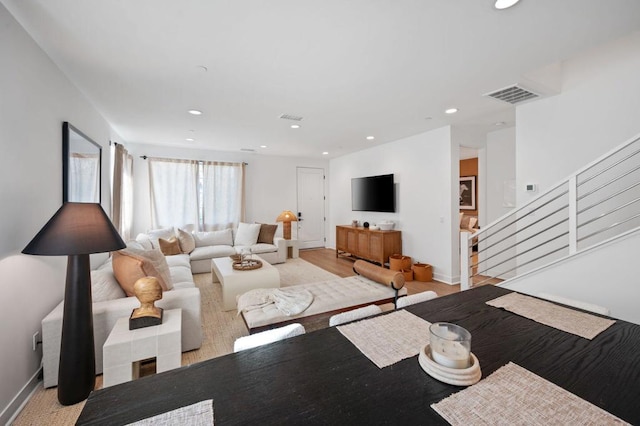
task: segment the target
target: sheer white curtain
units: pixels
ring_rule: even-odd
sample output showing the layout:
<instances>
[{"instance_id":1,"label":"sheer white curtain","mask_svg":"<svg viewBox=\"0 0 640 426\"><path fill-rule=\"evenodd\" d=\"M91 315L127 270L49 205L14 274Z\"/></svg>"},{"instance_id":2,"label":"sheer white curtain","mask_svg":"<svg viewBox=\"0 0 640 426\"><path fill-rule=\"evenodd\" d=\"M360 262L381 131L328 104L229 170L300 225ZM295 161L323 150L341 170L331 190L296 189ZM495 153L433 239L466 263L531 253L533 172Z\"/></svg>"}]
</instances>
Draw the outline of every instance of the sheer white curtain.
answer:
<instances>
[{"instance_id":1,"label":"sheer white curtain","mask_svg":"<svg viewBox=\"0 0 640 426\"><path fill-rule=\"evenodd\" d=\"M154 158L149 158L149 175L151 199L151 219L153 228L161 228L173 226L180 227L190 226L197 230L198 218L198 162L189 160L178 160Z\"/></svg>"},{"instance_id":2,"label":"sheer white curtain","mask_svg":"<svg viewBox=\"0 0 640 426\"><path fill-rule=\"evenodd\" d=\"M202 192L202 215L201 230L213 230L237 227L238 223L244 219L244 163L208 162L202 162L202 177L203 181Z\"/></svg>"},{"instance_id":3,"label":"sheer white curtain","mask_svg":"<svg viewBox=\"0 0 640 426\"><path fill-rule=\"evenodd\" d=\"M69 160L69 194L68 199L78 202L98 202L100 191L99 185L100 185L99 173L100 159L99 154L93 154L71 153Z\"/></svg>"},{"instance_id":4,"label":"sheer white curtain","mask_svg":"<svg viewBox=\"0 0 640 426\"><path fill-rule=\"evenodd\" d=\"M131 232L133 216L133 158L121 144L116 144L114 152L112 194L112 220L123 240L128 241L131 237Z\"/></svg>"}]
</instances>

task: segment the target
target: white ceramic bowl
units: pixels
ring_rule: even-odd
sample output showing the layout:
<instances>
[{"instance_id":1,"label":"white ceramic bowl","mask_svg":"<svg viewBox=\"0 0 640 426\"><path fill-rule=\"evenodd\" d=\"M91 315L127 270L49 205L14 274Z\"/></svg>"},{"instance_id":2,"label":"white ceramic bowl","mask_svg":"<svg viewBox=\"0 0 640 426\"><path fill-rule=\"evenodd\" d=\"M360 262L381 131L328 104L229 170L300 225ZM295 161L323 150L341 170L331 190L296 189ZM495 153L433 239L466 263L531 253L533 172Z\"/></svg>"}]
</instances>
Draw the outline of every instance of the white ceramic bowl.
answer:
<instances>
[{"instance_id":1,"label":"white ceramic bowl","mask_svg":"<svg viewBox=\"0 0 640 426\"><path fill-rule=\"evenodd\" d=\"M380 230L392 230L394 227L395 223L391 222L392 223L378 223L377 226L378 226Z\"/></svg>"}]
</instances>

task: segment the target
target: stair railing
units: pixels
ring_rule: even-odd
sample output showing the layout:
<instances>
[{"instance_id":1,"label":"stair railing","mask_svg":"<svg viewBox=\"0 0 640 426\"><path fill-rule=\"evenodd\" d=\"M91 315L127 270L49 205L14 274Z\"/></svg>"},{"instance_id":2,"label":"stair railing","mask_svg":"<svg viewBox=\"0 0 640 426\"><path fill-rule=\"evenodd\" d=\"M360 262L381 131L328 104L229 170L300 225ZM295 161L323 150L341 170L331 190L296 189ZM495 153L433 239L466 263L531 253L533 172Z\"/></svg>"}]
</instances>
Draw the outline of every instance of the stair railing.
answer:
<instances>
[{"instance_id":1,"label":"stair railing","mask_svg":"<svg viewBox=\"0 0 640 426\"><path fill-rule=\"evenodd\" d=\"M571 256L606 243L640 228L640 136L636 136L550 188L526 204L510 212L474 233L461 232L461 286L463 290L485 284L496 284L521 275L530 273Z\"/></svg>"}]
</instances>

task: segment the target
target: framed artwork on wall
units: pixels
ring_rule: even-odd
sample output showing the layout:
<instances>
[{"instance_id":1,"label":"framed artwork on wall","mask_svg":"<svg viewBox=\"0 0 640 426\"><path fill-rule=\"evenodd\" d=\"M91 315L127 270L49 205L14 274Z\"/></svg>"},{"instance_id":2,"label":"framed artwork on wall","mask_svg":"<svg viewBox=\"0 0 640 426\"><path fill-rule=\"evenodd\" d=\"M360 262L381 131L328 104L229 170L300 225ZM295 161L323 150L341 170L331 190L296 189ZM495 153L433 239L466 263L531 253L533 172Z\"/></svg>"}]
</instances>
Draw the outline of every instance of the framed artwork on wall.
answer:
<instances>
[{"instance_id":1,"label":"framed artwork on wall","mask_svg":"<svg viewBox=\"0 0 640 426\"><path fill-rule=\"evenodd\" d=\"M101 203L101 157L102 147L68 122L63 122L62 132L63 152L63 203L68 202Z\"/></svg>"},{"instance_id":2,"label":"framed artwork on wall","mask_svg":"<svg viewBox=\"0 0 640 426\"><path fill-rule=\"evenodd\" d=\"M460 210L476 210L476 176L466 176L460 177L459 194L459 206Z\"/></svg>"}]
</instances>

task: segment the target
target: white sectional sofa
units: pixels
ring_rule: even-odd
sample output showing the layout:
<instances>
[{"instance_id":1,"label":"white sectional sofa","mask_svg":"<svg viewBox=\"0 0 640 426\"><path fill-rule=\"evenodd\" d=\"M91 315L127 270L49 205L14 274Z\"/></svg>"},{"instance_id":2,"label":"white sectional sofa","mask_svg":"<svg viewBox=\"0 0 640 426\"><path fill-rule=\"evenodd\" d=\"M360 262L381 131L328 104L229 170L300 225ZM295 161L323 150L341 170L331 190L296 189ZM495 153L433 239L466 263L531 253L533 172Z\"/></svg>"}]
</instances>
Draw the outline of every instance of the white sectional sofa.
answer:
<instances>
[{"instance_id":1,"label":"white sectional sofa","mask_svg":"<svg viewBox=\"0 0 640 426\"><path fill-rule=\"evenodd\" d=\"M230 228L217 231L195 232L187 232L180 229L168 228L149 231L148 233L140 234L136 237L136 241L143 245L146 249L159 248L159 239L168 240L174 236L178 239L181 247L188 247L193 249L184 251L188 253L191 264L191 270L193 274L211 272L211 259L229 256L238 253L246 249L259 256L271 264L285 263L287 255L286 240L280 237L273 237L268 240L273 242L261 242L258 238L262 224L250 224L240 223L237 229ZM193 242L183 240L193 238Z\"/></svg>"}]
</instances>

